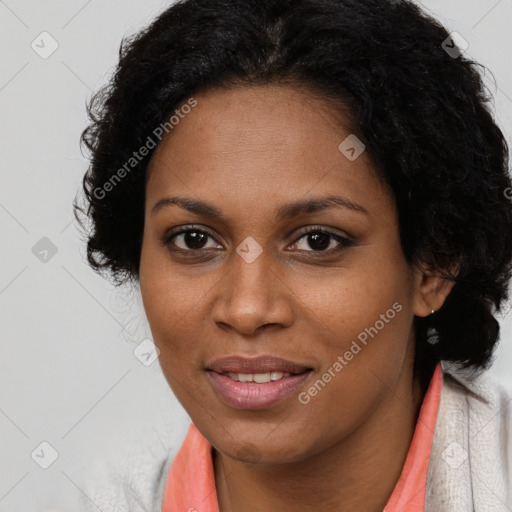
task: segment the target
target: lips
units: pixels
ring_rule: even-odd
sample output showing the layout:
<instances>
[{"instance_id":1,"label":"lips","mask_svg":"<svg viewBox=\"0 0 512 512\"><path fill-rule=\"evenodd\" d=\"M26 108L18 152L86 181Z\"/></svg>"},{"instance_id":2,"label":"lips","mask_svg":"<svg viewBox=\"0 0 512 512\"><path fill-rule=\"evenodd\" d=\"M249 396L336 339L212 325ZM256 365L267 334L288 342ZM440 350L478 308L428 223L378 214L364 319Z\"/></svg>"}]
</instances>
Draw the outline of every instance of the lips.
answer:
<instances>
[{"instance_id":1,"label":"lips","mask_svg":"<svg viewBox=\"0 0 512 512\"><path fill-rule=\"evenodd\" d=\"M239 356L231 356L216 360L208 364L206 370L210 383L221 400L226 404L237 409L268 409L293 396L310 379L313 369L305 364L269 356L261 356L254 358L250 358Z\"/></svg>"},{"instance_id":2,"label":"lips","mask_svg":"<svg viewBox=\"0 0 512 512\"><path fill-rule=\"evenodd\" d=\"M294 374L300 374L312 369L309 365L303 364L280 358L268 356L261 356L254 358L250 358L239 356L231 356L218 359L207 365L205 369L221 374L225 374L229 373L236 374L261 374L273 372L278 372Z\"/></svg>"}]
</instances>

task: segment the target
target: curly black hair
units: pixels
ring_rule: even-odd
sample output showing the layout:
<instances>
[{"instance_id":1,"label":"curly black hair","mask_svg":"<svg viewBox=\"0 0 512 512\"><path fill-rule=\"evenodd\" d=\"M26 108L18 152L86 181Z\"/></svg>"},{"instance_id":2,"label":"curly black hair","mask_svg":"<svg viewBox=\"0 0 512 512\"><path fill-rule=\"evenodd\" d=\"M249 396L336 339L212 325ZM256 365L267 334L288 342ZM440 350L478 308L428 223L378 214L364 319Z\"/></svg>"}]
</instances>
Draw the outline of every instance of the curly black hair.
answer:
<instances>
[{"instance_id":1,"label":"curly black hair","mask_svg":"<svg viewBox=\"0 0 512 512\"><path fill-rule=\"evenodd\" d=\"M455 283L441 310L425 318L415 317L416 352L415 371L426 376L441 359L478 371L489 366L499 335L499 324L495 317L507 300L512 258L512 207L507 142L492 117L491 95L483 82L480 65L454 46L454 39L440 23L408 0L179 0L142 31L124 38L119 49L119 62L109 82L93 96L87 106L90 123L80 139L92 156L81 187L88 207L84 208L73 202L76 218L85 215L93 224L87 236L87 260L98 273L106 271L117 285L138 281L144 217L146 170L155 146L154 136L174 112L176 116L194 93L214 88L276 84L300 87L333 102L334 111L346 116L348 109L354 132L359 134L381 180L387 184L397 204L403 253L410 265L424 264Z\"/></svg>"}]
</instances>

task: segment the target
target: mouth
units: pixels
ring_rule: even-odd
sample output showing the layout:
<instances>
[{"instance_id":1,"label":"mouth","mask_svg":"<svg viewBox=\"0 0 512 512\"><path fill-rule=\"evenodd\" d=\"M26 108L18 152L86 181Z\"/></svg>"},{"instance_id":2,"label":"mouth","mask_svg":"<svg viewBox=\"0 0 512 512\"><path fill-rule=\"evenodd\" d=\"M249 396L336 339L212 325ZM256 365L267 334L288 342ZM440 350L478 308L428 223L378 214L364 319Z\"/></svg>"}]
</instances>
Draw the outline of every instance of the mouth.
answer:
<instances>
[{"instance_id":1,"label":"mouth","mask_svg":"<svg viewBox=\"0 0 512 512\"><path fill-rule=\"evenodd\" d=\"M275 378L280 373L298 374L313 368L309 365L281 358L270 356L247 357L238 355L233 355L227 357L215 360L207 365L206 369L221 374L258 375L266 375L267 373L271 375L270 380L279 380L277 379L272 379L272 372Z\"/></svg>"},{"instance_id":2,"label":"mouth","mask_svg":"<svg viewBox=\"0 0 512 512\"><path fill-rule=\"evenodd\" d=\"M289 372L273 371L272 372L258 373L237 373L229 372L219 374L226 376L232 380L240 382L254 382L260 384L270 382L278 381L296 374L293 374Z\"/></svg>"},{"instance_id":3,"label":"mouth","mask_svg":"<svg viewBox=\"0 0 512 512\"><path fill-rule=\"evenodd\" d=\"M232 356L215 361L207 366L206 370L213 388L219 397L225 404L238 409L266 409L284 400L297 392L314 370L311 366L279 358L267 356L261 356L257 358L248 358L240 356Z\"/></svg>"}]
</instances>

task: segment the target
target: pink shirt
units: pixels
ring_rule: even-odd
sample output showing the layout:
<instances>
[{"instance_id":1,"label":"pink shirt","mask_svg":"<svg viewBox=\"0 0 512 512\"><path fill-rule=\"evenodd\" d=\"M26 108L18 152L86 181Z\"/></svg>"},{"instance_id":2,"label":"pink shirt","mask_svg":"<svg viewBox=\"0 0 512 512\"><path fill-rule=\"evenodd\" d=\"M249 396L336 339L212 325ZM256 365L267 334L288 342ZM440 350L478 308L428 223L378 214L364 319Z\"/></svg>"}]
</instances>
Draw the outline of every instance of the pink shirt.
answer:
<instances>
[{"instance_id":1,"label":"pink shirt","mask_svg":"<svg viewBox=\"0 0 512 512\"><path fill-rule=\"evenodd\" d=\"M165 485L162 512L219 512L210 443L200 433L195 425L191 423L186 437L170 468ZM428 467L432 442L438 411L443 378L441 365L437 364L422 404L418 419L401 475L383 512L424 512L425 495Z\"/></svg>"}]
</instances>

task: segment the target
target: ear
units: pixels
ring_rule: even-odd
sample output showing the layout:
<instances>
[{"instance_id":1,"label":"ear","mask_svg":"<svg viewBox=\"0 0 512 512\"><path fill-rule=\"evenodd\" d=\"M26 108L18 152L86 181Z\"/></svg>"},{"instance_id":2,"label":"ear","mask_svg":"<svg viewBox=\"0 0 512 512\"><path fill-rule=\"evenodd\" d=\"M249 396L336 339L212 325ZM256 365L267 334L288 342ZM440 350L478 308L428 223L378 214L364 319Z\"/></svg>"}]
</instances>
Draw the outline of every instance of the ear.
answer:
<instances>
[{"instance_id":1,"label":"ear","mask_svg":"<svg viewBox=\"0 0 512 512\"><path fill-rule=\"evenodd\" d=\"M414 272L414 313L416 316L425 317L431 314L432 310L437 311L441 308L455 283L444 278L432 269L421 266L416 266Z\"/></svg>"}]
</instances>

